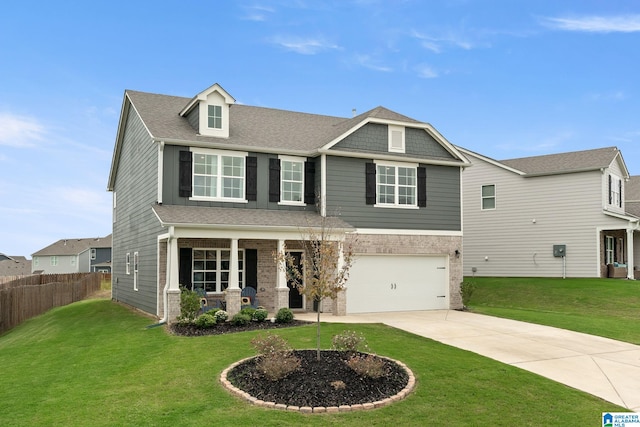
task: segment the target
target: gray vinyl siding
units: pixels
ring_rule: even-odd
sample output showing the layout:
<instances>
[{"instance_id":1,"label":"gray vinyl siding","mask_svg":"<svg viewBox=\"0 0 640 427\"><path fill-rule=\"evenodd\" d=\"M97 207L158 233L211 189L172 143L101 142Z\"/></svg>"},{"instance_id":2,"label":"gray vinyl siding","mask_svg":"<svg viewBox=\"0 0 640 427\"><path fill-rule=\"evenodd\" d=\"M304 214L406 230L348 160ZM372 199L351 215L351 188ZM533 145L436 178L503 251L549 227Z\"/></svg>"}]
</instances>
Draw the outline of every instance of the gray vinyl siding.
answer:
<instances>
[{"instance_id":1,"label":"gray vinyl siding","mask_svg":"<svg viewBox=\"0 0 640 427\"><path fill-rule=\"evenodd\" d=\"M278 154L252 153L248 153L248 156L257 157L257 200L244 203L213 201L191 200L187 197L179 197L179 151L188 150L188 147L166 145L164 151L163 204L170 205L176 205L210 207L219 207L253 209L288 210L315 210L315 206L302 206L280 205L275 202L269 202L269 158L278 158ZM320 173L319 161L316 165L316 182Z\"/></svg>"},{"instance_id":2,"label":"gray vinyl siding","mask_svg":"<svg viewBox=\"0 0 640 427\"><path fill-rule=\"evenodd\" d=\"M330 215L338 213L343 220L358 228L402 229L456 231L461 231L460 180L460 168L443 166L426 165L427 177L427 207L416 209L388 208L377 207L365 204L365 164L373 160L327 156L327 213Z\"/></svg>"},{"instance_id":3,"label":"gray vinyl siding","mask_svg":"<svg viewBox=\"0 0 640 427\"><path fill-rule=\"evenodd\" d=\"M116 220L113 225L112 287L112 295L115 299L137 307L149 313L157 313L157 236L164 232L150 207L156 202L157 188L157 167L158 145L151 140L135 110L131 108L128 113L114 188L116 195ZM139 252L138 291L134 291L133 252ZM126 253L131 253L131 274L125 274L125 261Z\"/></svg>"},{"instance_id":4,"label":"gray vinyl siding","mask_svg":"<svg viewBox=\"0 0 640 427\"><path fill-rule=\"evenodd\" d=\"M563 277L563 259L553 257L553 244L566 244L566 277L598 277L600 273L598 260L599 248L599 229L605 227L620 228L624 221L604 215L601 192L603 173L596 171L526 178L469 155L472 165L463 172L464 240L463 257L465 276L513 276L536 277ZM496 185L496 208L492 210L481 210L481 185Z\"/></svg>"},{"instance_id":5,"label":"gray vinyl siding","mask_svg":"<svg viewBox=\"0 0 640 427\"><path fill-rule=\"evenodd\" d=\"M368 123L364 126L338 143L332 148L336 150L367 153L374 153L389 154L388 139L388 126L383 124ZM423 129L409 128L405 128L405 153L393 153L394 156L405 157L439 158L451 160L455 158L438 142Z\"/></svg>"}]
</instances>

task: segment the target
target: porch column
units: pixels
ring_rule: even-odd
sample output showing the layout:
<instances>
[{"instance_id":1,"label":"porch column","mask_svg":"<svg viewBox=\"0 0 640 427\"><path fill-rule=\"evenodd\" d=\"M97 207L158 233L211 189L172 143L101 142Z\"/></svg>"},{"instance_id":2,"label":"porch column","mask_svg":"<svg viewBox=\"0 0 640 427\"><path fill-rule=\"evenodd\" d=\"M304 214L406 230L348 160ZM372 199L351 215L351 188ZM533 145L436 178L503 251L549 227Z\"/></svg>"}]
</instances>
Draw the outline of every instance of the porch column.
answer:
<instances>
[{"instance_id":1,"label":"porch column","mask_svg":"<svg viewBox=\"0 0 640 427\"><path fill-rule=\"evenodd\" d=\"M634 230L631 228L627 229L627 252L626 250L627 256L627 278L633 280L634 280Z\"/></svg>"},{"instance_id":2,"label":"porch column","mask_svg":"<svg viewBox=\"0 0 640 427\"><path fill-rule=\"evenodd\" d=\"M346 316L346 290L344 289L339 292L337 296L332 302L332 314L335 316ZM337 267L338 271L343 268L344 262L344 252L343 250L344 246L344 242L340 241L341 242L337 242L339 249L339 255Z\"/></svg>"},{"instance_id":3,"label":"porch column","mask_svg":"<svg viewBox=\"0 0 640 427\"><path fill-rule=\"evenodd\" d=\"M180 314L180 292L179 273L178 240L174 235L174 231L172 227L169 232L169 236L167 240L167 279L166 300L165 298L166 305L164 308L166 312L166 317L169 322L173 322Z\"/></svg>"},{"instance_id":4,"label":"porch column","mask_svg":"<svg viewBox=\"0 0 640 427\"><path fill-rule=\"evenodd\" d=\"M289 289L287 285L286 264L284 261L279 261L277 267L277 273L275 303L274 311L277 312L281 308L289 308ZM285 241L281 239L277 241L277 254L284 254L285 250Z\"/></svg>"},{"instance_id":5,"label":"porch column","mask_svg":"<svg viewBox=\"0 0 640 427\"><path fill-rule=\"evenodd\" d=\"M239 312L241 308L241 291L239 285L238 256L238 239L231 239L230 250L230 256L229 260L230 264L229 269L229 279L225 297L227 310L229 316L233 316Z\"/></svg>"}]
</instances>

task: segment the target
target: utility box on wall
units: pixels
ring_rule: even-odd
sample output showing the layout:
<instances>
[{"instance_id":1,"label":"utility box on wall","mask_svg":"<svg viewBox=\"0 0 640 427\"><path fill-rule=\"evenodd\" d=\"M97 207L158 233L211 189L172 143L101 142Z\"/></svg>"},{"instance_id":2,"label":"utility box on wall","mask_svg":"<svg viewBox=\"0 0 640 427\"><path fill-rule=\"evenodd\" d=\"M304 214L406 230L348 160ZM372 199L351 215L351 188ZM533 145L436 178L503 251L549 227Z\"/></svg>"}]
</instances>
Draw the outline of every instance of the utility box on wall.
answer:
<instances>
[{"instance_id":1,"label":"utility box on wall","mask_svg":"<svg viewBox=\"0 0 640 427\"><path fill-rule=\"evenodd\" d=\"M556 257L565 257L566 255L566 245L562 244L563 245L553 245L553 256Z\"/></svg>"}]
</instances>

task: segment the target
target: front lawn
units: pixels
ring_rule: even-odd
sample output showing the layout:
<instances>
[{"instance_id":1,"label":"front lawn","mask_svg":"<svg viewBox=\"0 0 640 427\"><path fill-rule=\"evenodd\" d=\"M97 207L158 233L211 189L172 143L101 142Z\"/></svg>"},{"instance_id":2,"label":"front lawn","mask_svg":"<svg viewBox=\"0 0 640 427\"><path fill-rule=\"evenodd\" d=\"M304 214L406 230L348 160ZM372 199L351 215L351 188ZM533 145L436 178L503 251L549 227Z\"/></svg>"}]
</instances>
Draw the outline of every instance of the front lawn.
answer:
<instances>
[{"instance_id":1,"label":"front lawn","mask_svg":"<svg viewBox=\"0 0 640 427\"><path fill-rule=\"evenodd\" d=\"M474 312L558 327L633 343L640 344L640 281L614 279L538 278L506 278L484 277L468 278L464 280L475 282L476 289L472 296L469 307Z\"/></svg>"},{"instance_id":2,"label":"front lawn","mask_svg":"<svg viewBox=\"0 0 640 427\"><path fill-rule=\"evenodd\" d=\"M405 362L413 371L417 380L417 390L403 401L377 410L333 415L311 415L264 409L250 405L229 394L218 382L221 371L233 362L254 354L250 342L257 332L199 337L181 337L168 335L162 327L146 329L153 321L107 300L93 299L55 309L24 324L0 337L0 418L3 426L173 426L213 425L230 426L323 426L327 425L370 426L403 425L492 426L599 425L603 411L625 411L625 409L533 374L462 350L378 324L356 325L324 324L322 328L323 348L329 348L331 336L347 329L363 332L374 352ZM309 325L278 331L296 348L313 348L315 344L315 326Z\"/></svg>"}]
</instances>

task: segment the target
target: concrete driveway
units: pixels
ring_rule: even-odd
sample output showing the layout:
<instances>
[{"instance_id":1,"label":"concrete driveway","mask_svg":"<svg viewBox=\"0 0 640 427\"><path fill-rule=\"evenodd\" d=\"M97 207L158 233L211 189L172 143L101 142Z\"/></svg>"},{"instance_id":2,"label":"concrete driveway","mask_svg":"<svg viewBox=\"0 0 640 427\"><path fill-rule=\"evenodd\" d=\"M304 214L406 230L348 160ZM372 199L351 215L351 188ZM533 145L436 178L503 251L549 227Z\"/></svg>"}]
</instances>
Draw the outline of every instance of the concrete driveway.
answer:
<instances>
[{"instance_id":1,"label":"concrete driveway","mask_svg":"<svg viewBox=\"0 0 640 427\"><path fill-rule=\"evenodd\" d=\"M501 362L527 370L561 383L586 392L636 412L640 412L640 346L595 336L539 325L454 310L437 310L333 316L329 314L323 314L320 321L340 323L381 323L494 359ZM315 321L316 313L296 313L297 319Z\"/></svg>"}]
</instances>

